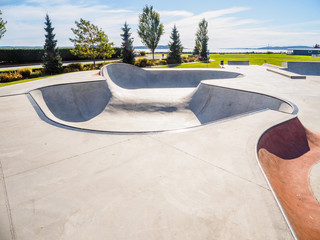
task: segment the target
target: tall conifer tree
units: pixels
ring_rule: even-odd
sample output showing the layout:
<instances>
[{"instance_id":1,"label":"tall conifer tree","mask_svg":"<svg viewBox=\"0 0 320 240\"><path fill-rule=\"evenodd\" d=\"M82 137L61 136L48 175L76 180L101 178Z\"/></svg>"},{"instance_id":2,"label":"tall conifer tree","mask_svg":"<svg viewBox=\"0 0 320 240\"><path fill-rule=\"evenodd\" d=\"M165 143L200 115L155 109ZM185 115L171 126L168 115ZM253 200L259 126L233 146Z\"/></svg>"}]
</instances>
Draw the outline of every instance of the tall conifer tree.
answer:
<instances>
[{"instance_id":1,"label":"tall conifer tree","mask_svg":"<svg viewBox=\"0 0 320 240\"><path fill-rule=\"evenodd\" d=\"M54 27L53 29L52 24L48 14L46 14L45 21L45 28L44 28L46 32L45 37L44 53L43 60L43 64L42 64L46 73L51 74L61 73L62 71L62 60L61 55L60 57L57 47L56 49L57 40L54 40L55 34L53 34Z\"/></svg>"},{"instance_id":2,"label":"tall conifer tree","mask_svg":"<svg viewBox=\"0 0 320 240\"><path fill-rule=\"evenodd\" d=\"M123 29L122 27L123 34L121 34L122 39L122 41L123 39L121 52L122 56L122 61L125 63L134 64L135 59L134 58L133 37L132 39L131 37L131 33L129 32L131 28L129 28L127 23L125 22Z\"/></svg>"},{"instance_id":3,"label":"tall conifer tree","mask_svg":"<svg viewBox=\"0 0 320 240\"><path fill-rule=\"evenodd\" d=\"M181 56L183 49L183 47L180 40L180 35L175 25L174 24L174 28L172 30L171 35L170 37L172 41L168 44L170 50L168 54L168 63L181 63Z\"/></svg>"}]
</instances>

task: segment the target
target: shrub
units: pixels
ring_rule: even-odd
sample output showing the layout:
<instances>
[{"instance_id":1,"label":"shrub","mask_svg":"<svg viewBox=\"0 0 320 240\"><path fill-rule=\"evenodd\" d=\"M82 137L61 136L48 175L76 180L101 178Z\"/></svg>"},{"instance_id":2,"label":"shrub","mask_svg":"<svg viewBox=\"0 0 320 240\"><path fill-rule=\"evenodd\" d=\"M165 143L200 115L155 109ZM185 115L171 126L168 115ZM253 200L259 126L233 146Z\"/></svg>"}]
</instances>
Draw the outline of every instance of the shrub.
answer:
<instances>
[{"instance_id":1,"label":"shrub","mask_svg":"<svg viewBox=\"0 0 320 240\"><path fill-rule=\"evenodd\" d=\"M84 70L84 67L82 63L72 63L70 64L66 65L68 66L63 67L63 72L65 73L72 72L76 72Z\"/></svg>"},{"instance_id":2,"label":"shrub","mask_svg":"<svg viewBox=\"0 0 320 240\"><path fill-rule=\"evenodd\" d=\"M159 63L159 65L167 65L167 61L165 60L160 60Z\"/></svg>"},{"instance_id":3,"label":"shrub","mask_svg":"<svg viewBox=\"0 0 320 240\"><path fill-rule=\"evenodd\" d=\"M83 64L81 63L70 63L72 64L68 64L67 67L71 69L78 69L80 71L84 70L83 69Z\"/></svg>"},{"instance_id":4,"label":"shrub","mask_svg":"<svg viewBox=\"0 0 320 240\"><path fill-rule=\"evenodd\" d=\"M21 74L17 72L9 72L5 73L1 73L0 76L0 82L8 82L15 81L19 80L23 78Z\"/></svg>"},{"instance_id":5,"label":"shrub","mask_svg":"<svg viewBox=\"0 0 320 240\"><path fill-rule=\"evenodd\" d=\"M139 67L146 67L147 65L147 59L143 58L140 58L135 61L135 65Z\"/></svg>"},{"instance_id":6,"label":"shrub","mask_svg":"<svg viewBox=\"0 0 320 240\"><path fill-rule=\"evenodd\" d=\"M143 58L139 58L139 59L135 61L135 66L141 67L152 66L156 66L156 62L158 61L159 63L159 60L155 60L155 61L149 59Z\"/></svg>"},{"instance_id":7,"label":"shrub","mask_svg":"<svg viewBox=\"0 0 320 240\"><path fill-rule=\"evenodd\" d=\"M188 62L187 57L185 56L182 57L182 62L184 63Z\"/></svg>"},{"instance_id":8,"label":"shrub","mask_svg":"<svg viewBox=\"0 0 320 240\"><path fill-rule=\"evenodd\" d=\"M21 68L18 72L22 75L23 78L29 78L31 76L32 70L31 68L24 68L22 70Z\"/></svg>"},{"instance_id":9,"label":"shrub","mask_svg":"<svg viewBox=\"0 0 320 240\"><path fill-rule=\"evenodd\" d=\"M98 69L92 64L87 64L85 65L83 70L86 71Z\"/></svg>"},{"instance_id":10,"label":"shrub","mask_svg":"<svg viewBox=\"0 0 320 240\"><path fill-rule=\"evenodd\" d=\"M33 72L32 72L30 76L31 78L35 78L43 76L43 72L41 70L37 70Z\"/></svg>"},{"instance_id":11,"label":"shrub","mask_svg":"<svg viewBox=\"0 0 320 240\"><path fill-rule=\"evenodd\" d=\"M141 51L140 54L141 56L145 56L146 54L146 52L145 51Z\"/></svg>"},{"instance_id":12,"label":"shrub","mask_svg":"<svg viewBox=\"0 0 320 240\"><path fill-rule=\"evenodd\" d=\"M156 66L156 65L155 61L149 59L149 61L148 59L146 65L149 66Z\"/></svg>"}]
</instances>

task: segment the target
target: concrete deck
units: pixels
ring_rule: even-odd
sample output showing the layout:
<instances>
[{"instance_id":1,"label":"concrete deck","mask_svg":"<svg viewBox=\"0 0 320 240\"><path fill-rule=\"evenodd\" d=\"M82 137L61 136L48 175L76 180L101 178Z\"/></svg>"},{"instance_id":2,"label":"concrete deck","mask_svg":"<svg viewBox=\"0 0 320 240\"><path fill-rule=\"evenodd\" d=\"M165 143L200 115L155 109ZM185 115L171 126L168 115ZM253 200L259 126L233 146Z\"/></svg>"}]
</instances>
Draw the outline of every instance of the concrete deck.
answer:
<instances>
[{"instance_id":1,"label":"concrete deck","mask_svg":"<svg viewBox=\"0 0 320 240\"><path fill-rule=\"evenodd\" d=\"M197 127L187 131L169 132L160 134L136 135L126 134L120 135L91 133L72 130L55 126L40 119L25 93L49 85L75 82L100 81L104 79L95 71L73 73L32 82L0 88L0 136L2 140L0 146L1 180L0 191L0 239L172 239L294 239L288 226L257 163L256 154L256 145L262 133L267 129L279 123L295 118L292 114L271 110L266 110ZM317 109L320 103L320 77L309 77L305 80L294 80L266 71L265 67L251 66L226 66L225 70L242 73L245 77L229 79L215 79L213 85L263 93L289 100L299 107L298 119L309 129L320 131L320 113ZM319 163L311 169L310 184L315 195L319 197Z\"/></svg>"}]
</instances>

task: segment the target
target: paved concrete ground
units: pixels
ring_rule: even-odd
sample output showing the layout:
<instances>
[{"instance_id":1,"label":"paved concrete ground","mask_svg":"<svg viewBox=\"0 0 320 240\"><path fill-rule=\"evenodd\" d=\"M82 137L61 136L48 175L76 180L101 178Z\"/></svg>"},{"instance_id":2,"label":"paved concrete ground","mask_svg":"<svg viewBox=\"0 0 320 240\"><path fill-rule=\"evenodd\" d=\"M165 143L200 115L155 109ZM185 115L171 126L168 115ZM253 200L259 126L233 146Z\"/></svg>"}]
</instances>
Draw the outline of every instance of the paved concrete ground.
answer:
<instances>
[{"instance_id":1,"label":"paved concrete ground","mask_svg":"<svg viewBox=\"0 0 320 240\"><path fill-rule=\"evenodd\" d=\"M187 131L144 135L117 135L88 133L61 128L51 125L40 119L24 92L48 85L59 83L100 80L104 78L96 75L97 71L74 73L42 80L0 88L0 161L1 165L0 206L0 239L168 239L293 239L289 229L257 164L255 146L260 136L267 128L294 117L292 114L269 110L207 125ZM226 69L244 74L243 78L214 80L216 85L261 92L287 99L295 103L299 108L299 119L307 128L320 131L320 112L317 110L320 102L320 77L309 77L305 80L293 80L268 72L263 67L253 66L226 66ZM319 194L319 178L312 177L313 191ZM313 176L318 176L314 172L320 169L317 164L312 170Z\"/></svg>"}]
</instances>

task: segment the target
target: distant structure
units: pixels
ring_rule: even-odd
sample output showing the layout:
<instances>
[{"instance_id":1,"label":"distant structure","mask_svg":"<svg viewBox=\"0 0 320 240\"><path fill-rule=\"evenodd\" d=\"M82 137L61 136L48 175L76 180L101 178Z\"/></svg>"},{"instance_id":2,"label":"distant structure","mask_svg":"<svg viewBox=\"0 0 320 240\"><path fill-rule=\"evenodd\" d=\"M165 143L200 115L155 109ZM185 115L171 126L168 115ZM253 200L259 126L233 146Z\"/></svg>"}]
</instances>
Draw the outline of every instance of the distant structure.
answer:
<instances>
[{"instance_id":1,"label":"distant structure","mask_svg":"<svg viewBox=\"0 0 320 240\"><path fill-rule=\"evenodd\" d=\"M290 55L298 55L315 56L320 57L320 49L318 48L298 48L294 49L294 48L292 49L287 49L287 54Z\"/></svg>"}]
</instances>

